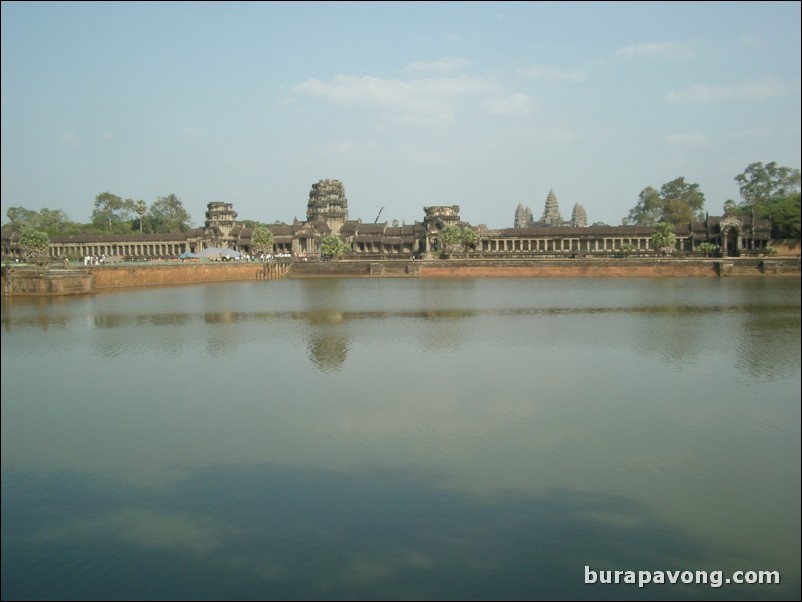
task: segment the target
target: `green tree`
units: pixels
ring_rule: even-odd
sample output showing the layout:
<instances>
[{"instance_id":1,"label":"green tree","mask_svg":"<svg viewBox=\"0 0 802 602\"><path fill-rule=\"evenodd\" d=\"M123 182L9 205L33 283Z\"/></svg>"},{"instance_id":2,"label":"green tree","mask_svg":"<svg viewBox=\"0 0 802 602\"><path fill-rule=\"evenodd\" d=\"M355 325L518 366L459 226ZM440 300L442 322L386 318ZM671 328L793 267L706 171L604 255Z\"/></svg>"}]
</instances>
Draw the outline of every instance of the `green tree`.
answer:
<instances>
[{"instance_id":1,"label":"green tree","mask_svg":"<svg viewBox=\"0 0 802 602\"><path fill-rule=\"evenodd\" d=\"M621 245L620 249L626 258L627 257L633 252L637 249L636 248L634 244L630 242L626 242Z\"/></svg>"},{"instance_id":2,"label":"green tree","mask_svg":"<svg viewBox=\"0 0 802 602\"><path fill-rule=\"evenodd\" d=\"M71 222L65 213L60 209L49 209L45 208L40 211L36 211L22 207L9 207L5 214L9 220L8 226L14 229L18 232L25 227L31 228L55 234L65 231Z\"/></svg>"},{"instance_id":3,"label":"green tree","mask_svg":"<svg viewBox=\"0 0 802 602\"><path fill-rule=\"evenodd\" d=\"M738 210L736 202L732 198L725 201L723 208L725 215L736 214Z\"/></svg>"},{"instance_id":4,"label":"green tree","mask_svg":"<svg viewBox=\"0 0 802 602\"><path fill-rule=\"evenodd\" d=\"M39 227L49 233L61 233L67 230L70 223L69 219L63 210L59 209L54 209L42 208L39 213Z\"/></svg>"},{"instance_id":5,"label":"green tree","mask_svg":"<svg viewBox=\"0 0 802 602\"><path fill-rule=\"evenodd\" d=\"M91 218L93 224L110 232L124 232L130 230L130 223L133 219L135 208L134 202L130 199L126 200L109 192L103 192L96 196L94 207Z\"/></svg>"},{"instance_id":6,"label":"green tree","mask_svg":"<svg viewBox=\"0 0 802 602\"><path fill-rule=\"evenodd\" d=\"M801 194L798 192L785 197L774 199L766 205L765 211L772 224L772 238L777 239L800 239L802 211Z\"/></svg>"},{"instance_id":7,"label":"green tree","mask_svg":"<svg viewBox=\"0 0 802 602\"><path fill-rule=\"evenodd\" d=\"M4 232L8 233L12 245L16 237L18 239L24 229L29 228L36 228L39 217L37 212L26 209L22 207L9 207L6 213L9 223L3 227Z\"/></svg>"},{"instance_id":8,"label":"green tree","mask_svg":"<svg viewBox=\"0 0 802 602\"><path fill-rule=\"evenodd\" d=\"M43 231L28 227L24 227L20 235L20 247L23 257L26 261L36 263L40 265L45 264L49 254L50 240L47 234Z\"/></svg>"},{"instance_id":9,"label":"green tree","mask_svg":"<svg viewBox=\"0 0 802 602\"><path fill-rule=\"evenodd\" d=\"M749 165L743 173L736 175L735 179L739 186L741 196L743 200L743 205L752 206L764 204L773 199L788 197L800 190L800 170L787 167L778 166L775 161L765 165L761 162L756 162Z\"/></svg>"},{"instance_id":10,"label":"green tree","mask_svg":"<svg viewBox=\"0 0 802 602\"><path fill-rule=\"evenodd\" d=\"M272 232L267 227L259 226L253 230L251 241L251 249L254 254L270 254L273 250L274 238Z\"/></svg>"},{"instance_id":11,"label":"green tree","mask_svg":"<svg viewBox=\"0 0 802 602\"><path fill-rule=\"evenodd\" d=\"M695 248L700 252L706 257L712 256L714 254L718 251L718 246L712 243L708 242L702 242Z\"/></svg>"},{"instance_id":12,"label":"green tree","mask_svg":"<svg viewBox=\"0 0 802 602\"><path fill-rule=\"evenodd\" d=\"M38 216L37 212L29 210L23 207L9 207L6 213L8 220L9 218L10 225L16 224L19 226L25 224L33 226Z\"/></svg>"},{"instance_id":13,"label":"green tree","mask_svg":"<svg viewBox=\"0 0 802 602\"><path fill-rule=\"evenodd\" d=\"M800 170L787 167L782 167L773 162L764 165L759 162L749 165L743 173L734 178L738 183L743 201L738 208L739 214L771 221L771 237L775 239L800 238Z\"/></svg>"},{"instance_id":14,"label":"green tree","mask_svg":"<svg viewBox=\"0 0 802 602\"><path fill-rule=\"evenodd\" d=\"M628 217L623 220L625 225L653 225L657 223L661 220L663 211L663 204L658 191L650 186L640 192L639 196L639 200L635 207L629 211Z\"/></svg>"},{"instance_id":15,"label":"green tree","mask_svg":"<svg viewBox=\"0 0 802 602\"><path fill-rule=\"evenodd\" d=\"M245 228L253 229L266 224L263 224L257 220L243 219L245 220L238 220L238 224Z\"/></svg>"},{"instance_id":16,"label":"green tree","mask_svg":"<svg viewBox=\"0 0 802 602\"><path fill-rule=\"evenodd\" d=\"M466 258L468 257L468 253L475 248L478 241L478 235L474 229L466 227L462 229L461 243L464 249L466 254Z\"/></svg>"},{"instance_id":17,"label":"green tree","mask_svg":"<svg viewBox=\"0 0 802 602\"><path fill-rule=\"evenodd\" d=\"M651 187L645 188L639 195L639 201L622 222L626 225L654 225L660 222L669 222L675 225L688 223L692 221L700 221L704 219L704 196L698 184L691 184L686 182L683 176L663 185L659 191Z\"/></svg>"},{"instance_id":18,"label":"green tree","mask_svg":"<svg viewBox=\"0 0 802 602\"><path fill-rule=\"evenodd\" d=\"M652 236L651 242L654 249L664 254L670 254L674 252L676 244L676 236L673 231L673 225L668 222L660 222L655 227L655 231Z\"/></svg>"},{"instance_id":19,"label":"green tree","mask_svg":"<svg viewBox=\"0 0 802 602\"><path fill-rule=\"evenodd\" d=\"M463 235L463 230L457 224L450 224L443 229L440 233L441 250L445 253L453 253L460 249L462 245Z\"/></svg>"},{"instance_id":20,"label":"green tree","mask_svg":"<svg viewBox=\"0 0 802 602\"><path fill-rule=\"evenodd\" d=\"M143 218L147 212L147 205L144 200L137 200L134 205L134 209L136 213L139 217L139 227L140 235L143 231Z\"/></svg>"},{"instance_id":21,"label":"green tree","mask_svg":"<svg viewBox=\"0 0 802 602\"><path fill-rule=\"evenodd\" d=\"M15 232L20 232L23 227L29 227L35 229L42 230L50 234L56 234L64 232L70 227L72 223L62 209L43 208L38 212L34 210L29 210L23 207L10 207L6 214L10 222L7 227L11 227Z\"/></svg>"},{"instance_id":22,"label":"green tree","mask_svg":"<svg viewBox=\"0 0 802 602\"><path fill-rule=\"evenodd\" d=\"M191 218L188 212L185 210L181 201L175 194L171 194L166 197L158 197L156 201L150 207L149 214L154 230L161 233L178 232L186 231L190 229Z\"/></svg>"},{"instance_id":23,"label":"green tree","mask_svg":"<svg viewBox=\"0 0 802 602\"><path fill-rule=\"evenodd\" d=\"M699 185L695 183L688 183L681 177L661 186L660 196L664 201L664 220L676 225L681 224L687 224L693 221L702 221L705 215L703 210L705 199Z\"/></svg>"},{"instance_id":24,"label":"green tree","mask_svg":"<svg viewBox=\"0 0 802 602\"><path fill-rule=\"evenodd\" d=\"M322 257L335 260L341 258L347 251L347 245L337 235L328 235L321 240L320 252Z\"/></svg>"}]
</instances>

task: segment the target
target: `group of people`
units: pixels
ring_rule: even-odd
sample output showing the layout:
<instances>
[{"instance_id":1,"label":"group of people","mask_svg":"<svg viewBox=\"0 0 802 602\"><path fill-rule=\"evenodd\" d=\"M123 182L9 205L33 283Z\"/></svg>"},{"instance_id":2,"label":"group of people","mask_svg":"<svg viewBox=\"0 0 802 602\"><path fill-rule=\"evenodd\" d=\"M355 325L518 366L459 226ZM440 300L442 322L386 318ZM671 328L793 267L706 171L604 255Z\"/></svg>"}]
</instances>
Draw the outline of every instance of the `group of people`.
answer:
<instances>
[{"instance_id":1,"label":"group of people","mask_svg":"<svg viewBox=\"0 0 802 602\"><path fill-rule=\"evenodd\" d=\"M106 263L106 258L105 254L98 256L90 256L88 255L83 258L84 266L97 266ZM65 265L67 265L69 261L65 256Z\"/></svg>"}]
</instances>

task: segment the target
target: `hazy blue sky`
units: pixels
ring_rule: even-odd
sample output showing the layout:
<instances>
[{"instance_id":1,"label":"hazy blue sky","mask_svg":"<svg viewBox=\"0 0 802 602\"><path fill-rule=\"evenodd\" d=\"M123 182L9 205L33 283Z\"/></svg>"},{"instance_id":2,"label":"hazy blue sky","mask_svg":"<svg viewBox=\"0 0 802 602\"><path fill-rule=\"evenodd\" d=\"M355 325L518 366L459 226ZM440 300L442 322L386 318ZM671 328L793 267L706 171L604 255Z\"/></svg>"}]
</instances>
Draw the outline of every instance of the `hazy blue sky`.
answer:
<instances>
[{"instance_id":1,"label":"hazy blue sky","mask_svg":"<svg viewBox=\"0 0 802 602\"><path fill-rule=\"evenodd\" d=\"M647 185L658 187L680 176L701 186L709 213L720 214L726 198L740 199L734 177L756 160L800 168L800 2L625 3L431 3L146 3L2 2L2 220L9 206L62 208L73 221L88 222L96 195L104 191L149 203L174 192L199 226L209 201L231 202L241 218L264 221L304 219L310 186L322 178L341 179L349 201L349 217L372 222L383 206L382 220L420 221L423 206L459 204L463 220L492 227L511 227L518 202L541 214L550 188L555 190L564 218L582 202L590 220L619 224Z\"/></svg>"}]
</instances>

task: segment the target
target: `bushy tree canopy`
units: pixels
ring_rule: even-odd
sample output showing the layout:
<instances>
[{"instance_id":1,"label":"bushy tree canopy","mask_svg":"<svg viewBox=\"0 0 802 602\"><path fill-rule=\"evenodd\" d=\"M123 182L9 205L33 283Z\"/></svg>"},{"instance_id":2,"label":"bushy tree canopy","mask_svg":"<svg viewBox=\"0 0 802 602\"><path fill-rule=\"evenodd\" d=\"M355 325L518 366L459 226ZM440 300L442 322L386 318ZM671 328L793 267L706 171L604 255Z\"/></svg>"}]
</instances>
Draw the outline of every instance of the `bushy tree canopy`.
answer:
<instances>
[{"instance_id":1,"label":"bushy tree canopy","mask_svg":"<svg viewBox=\"0 0 802 602\"><path fill-rule=\"evenodd\" d=\"M440 233L440 241L443 252L448 253L454 253L461 250L465 251L466 255L478 243L478 236L475 230L469 227L461 227L455 224L452 224L445 227Z\"/></svg>"},{"instance_id":2,"label":"bushy tree canopy","mask_svg":"<svg viewBox=\"0 0 802 602\"><path fill-rule=\"evenodd\" d=\"M445 227L440 233L440 239L442 250L447 253L454 252L460 248L462 243L462 230L459 226L452 224Z\"/></svg>"},{"instance_id":3,"label":"bushy tree canopy","mask_svg":"<svg viewBox=\"0 0 802 602\"><path fill-rule=\"evenodd\" d=\"M96 227L112 232L123 232L130 231L131 227L131 223L136 213L136 206L134 201L130 199L124 200L120 197L109 192L103 192L96 196L94 207L91 218L92 222Z\"/></svg>"},{"instance_id":4,"label":"bushy tree canopy","mask_svg":"<svg viewBox=\"0 0 802 602\"><path fill-rule=\"evenodd\" d=\"M150 206L149 215L154 232L168 233L169 232L182 232L190 229L191 218L188 212L185 210L181 201L175 194L171 194L165 197L158 197L156 201Z\"/></svg>"},{"instance_id":5,"label":"bushy tree canopy","mask_svg":"<svg viewBox=\"0 0 802 602\"><path fill-rule=\"evenodd\" d=\"M770 220L772 225L771 237L777 239L800 239L800 170L787 167L782 167L773 162L764 165L759 162L749 165L744 172L735 177L740 189L742 201L737 208L731 204L727 205L729 211L744 215L752 215L756 218Z\"/></svg>"},{"instance_id":6,"label":"bushy tree canopy","mask_svg":"<svg viewBox=\"0 0 802 602\"><path fill-rule=\"evenodd\" d=\"M21 232L20 237L20 247L23 258L27 261L41 264L45 262L49 254L50 240L48 236L45 232L29 227L24 227Z\"/></svg>"},{"instance_id":7,"label":"bushy tree canopy","mask_svg":"<svg viewBox=\"0 0 802 602\"><path fill-rule=\"evenodd\" d=\"M257 254L270 254L273 250L274 238L272 232L267 228L263 226L258 226L253 231L251 241L251 250Z\"/></svg>"},{"instance_id":8,"label":"bushy tree canopy","mask_svg":"<svg viewBox=\"0 0 802 602\"><path fill-rule=\"evenodd\" d=\"M674 225L704 220L703 210L705 199L698 184L686 183L683 176L663 185L659 191L650 186L641 191L638 202L623 221L624 225L652 225L662 222L668 222Z\"/></svg>"},{"instance_id":9,"label":"bushy tree canopy","mask_svg":"<svg viewBox=\"0 0 802 602\"><path fill-rule=\"evenodd\" d=\"M800 170L787 167L778 166L775 161L765 165L761 162L756 162L748 165L744 172L734 177L738 184L743 201L742 205L754 206L766 203L774 199L790 197L794 193L800 191Z\"/></svg>"},{"instance_id":10,"label":"bushy tree canopy","mask_svg":"<svg viewBox=\"0 0 802 602\"><path fill-rule=\"evenodd\" d=\"M9 226L18 231L26 227L41 230L50 234L56 234L64 232L68 229L71 223L64 211L60 209L52 209L44 208L39 211L29 210L22 207L9 207L6 213L9 220Z\"/></svg>"},{"instance_id":11,"label":"bushy tree canopy","mask_svg":"<svg viewBox=\"0 0 802 602\"><path fill-rule=\"evenodd\" d=\"M321 241L320 252L322 257L333 259L340 259L347 251L347 245L337 235L328 235Z\"/></svg>"}]
</instances>

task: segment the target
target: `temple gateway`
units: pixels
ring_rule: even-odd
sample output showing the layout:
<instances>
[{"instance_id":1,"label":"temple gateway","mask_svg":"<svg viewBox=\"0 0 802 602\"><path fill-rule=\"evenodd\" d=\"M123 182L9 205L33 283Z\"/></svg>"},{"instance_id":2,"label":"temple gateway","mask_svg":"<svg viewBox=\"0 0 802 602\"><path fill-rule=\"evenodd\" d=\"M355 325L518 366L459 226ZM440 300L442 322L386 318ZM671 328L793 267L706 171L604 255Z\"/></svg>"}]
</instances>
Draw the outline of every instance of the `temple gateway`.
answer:
<instances>
[{"instance_id":1,"label":"temple gateway","mask_svg":"<svg viewBox=\"0 0 802 602\"><path fill-rule=\"evenodd\" d=\"M321 242L326 236L335 235L344 241L348 250L347 259L427 257L440 249L440 232L449 225L473 229L477 235L477 243L468 253L473 257L499 258L576 257L659 254L652 246L653 226L588 226L584 206L575 204L570 220L563 220L554 190L548 192L542 217L535 222L530 208L518 205L512 228L490 229L483 225L474 226L461 219L459 205L423 207L423 220L399 226L348 218L348 202L341 181L325 179L313 184L309 193L305 222L295 219L292 224L277 224L265 226L273 233L275 254L306 259L319 257ZM129 259L174 259L185 253L199 253L208 248L220 247L250 254L253 229L236 222L237 214L230 203L212 202L207 205L204 226L190 231L164 234L150 234L50 236L50 258L55 259L101 256ZM765 250L770 238L770 222L727 215L675 226L676 252L682 254L698 253L699 243L712 243L724 257L759 253ZM17 240L7 227L2 236L3 260L22 257Z\"/></svg>"}]
</instances>

